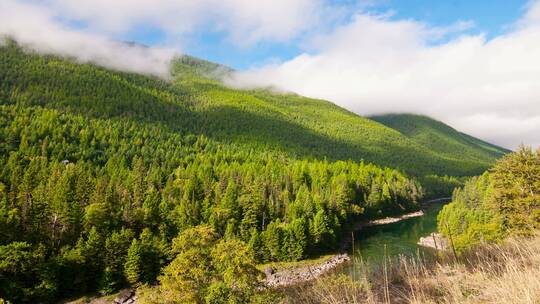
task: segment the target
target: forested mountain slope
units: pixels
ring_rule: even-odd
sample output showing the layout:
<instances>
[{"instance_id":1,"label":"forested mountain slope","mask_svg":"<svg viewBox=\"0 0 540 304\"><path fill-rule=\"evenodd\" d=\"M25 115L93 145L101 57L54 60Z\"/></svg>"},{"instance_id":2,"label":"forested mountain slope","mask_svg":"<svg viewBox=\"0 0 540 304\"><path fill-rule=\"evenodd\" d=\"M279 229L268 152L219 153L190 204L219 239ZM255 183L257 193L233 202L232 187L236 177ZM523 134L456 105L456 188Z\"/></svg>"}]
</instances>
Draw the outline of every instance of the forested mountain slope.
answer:
<instances>
[{"instance_id":1,"label":"forested mountain slope","mask_svg":"<svg viewBox=\"0 0 540 304\"><path fill-rule=\"evenodd\" d=\"M185 77L180 73L173 85L175 89L191 89L190 97L197 101L193 105L196 112L201 114L196 132L203 132L221 140L225 139L284 151L291 155L333 160L342 159L364 160L382 165L400 169L418 176L428 174L451 175L471 175L478 174L487 168L498 156L488 151L449 151L421 145L416 141L378 123L345 110L327 101L307 98L292 94L280 94L265 90L240 91L224 87L220 83L201 77ZM183 63L175 68L185 71L187 69Z\"/></svg>"},{"instance_id":2,"label":"forested mountain slope","mask_svg":"<svg viewBox=\"0 0 540 304\"><path fill-rule=\"evenodd\" d=\"M445 156L452 157L463 154L469 159L475 160L479 162L488 163L510 152L509 150L483 141L460 132L441 122L423 115L407 114L385 114L387 115L372 116L370 118L400 132L420 145L426 148Z\"/></svg>"},{"instance_id":3,"label":"forested mountain slope","mask_svg":"<svg viewBox=\"0 0 540 304\"><path fill-rule=\"evenodd\" d=\"M499 155L483 149L449 150L438 145L429 146L375 122L342 109L327 101L311 99L292 94L279 94L264 90L241 91L226 87L212 77L227 72L227 68L219 66L190 57L183 57L175 62L173 69L174 78L171 83L141 76L114 72L88 65L81 65L54 58L26 54L15 48L4 48L2 50L2 99L8 102L29 105L38 105L45 108L63 110L103 119L118 118L129 118L166 128L171 131L186 134L203 135L221 142L232 142L246 144L249 148L282 151L291 156L333 160L363 160L399 169L417 175L431 174L450 175L472 175L481 173Z\"/></svg>"}]
</instances>

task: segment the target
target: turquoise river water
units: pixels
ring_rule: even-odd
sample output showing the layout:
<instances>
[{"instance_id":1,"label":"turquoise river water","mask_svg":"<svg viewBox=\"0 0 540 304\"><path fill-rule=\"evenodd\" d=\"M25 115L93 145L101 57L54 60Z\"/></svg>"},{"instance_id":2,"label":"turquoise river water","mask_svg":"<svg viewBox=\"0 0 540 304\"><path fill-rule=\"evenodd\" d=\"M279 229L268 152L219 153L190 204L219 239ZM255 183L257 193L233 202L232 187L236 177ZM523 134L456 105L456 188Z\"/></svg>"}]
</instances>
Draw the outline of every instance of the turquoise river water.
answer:
<instances>
[{"instance_id":1,"label":"turquoise river water","mask_svg":"<svg viewBox=\"0 0 540 304\"><path fill-rule=\"evenodd\" d=\"M426 236L437 230L437 215L444 205L444 203L435 203L424 209L425 214L423 216L407 219L394 223L368 227L363 228L355 233L354 250L355 260L357 261L361 258L367 265L374 264L379 264L385 257L390 258L396 257L400 255L410 256L423 255L429 255L433 254L432 249L425 248L416 244L421 237ZM342 268L345 273L353 274L353 263L349 263ZM353 249L349 249L350 253Z\"/></svg>"}]
</instances>

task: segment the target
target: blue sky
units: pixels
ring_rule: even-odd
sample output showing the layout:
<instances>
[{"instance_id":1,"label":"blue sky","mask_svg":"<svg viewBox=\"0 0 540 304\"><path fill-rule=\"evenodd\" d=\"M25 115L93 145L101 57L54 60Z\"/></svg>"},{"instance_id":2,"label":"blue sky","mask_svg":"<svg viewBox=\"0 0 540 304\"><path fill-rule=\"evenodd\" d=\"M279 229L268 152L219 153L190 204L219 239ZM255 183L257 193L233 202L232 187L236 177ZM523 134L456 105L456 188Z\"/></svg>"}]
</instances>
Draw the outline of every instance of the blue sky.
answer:
<instances>
[{"instance_id":1,"label":"blue sky","mask_svg":"<svg viewBox=\"0 0 540 304\"><path fill-rule=\"evenodd\" d=\"M500 33L510 24L522 16L527 5L527 1L519 0L430 0L390 0L384 1L374 9L379 11L392 10L396 13L395 18L411 18L429 23L436 26L444 26L452 23L458 20L470 20L474 22L476 26L475 32L485 32L491 35L495 35Z\"/></svg>"},{"instance_id":2,"label":"blue sky","mask_svg":"<svg viewBox=\"0 0 540 304\"><path fill-rule=\"evenodd\" d=\"M333 4L350 6L349 15L362 11L368 13L381 14L392 13L392 20L411 19L426 23L432 26L445 27L460 21L473 21L475 26L466 32L474 34L483 33L489 38L496 36L507 31L509 26L524 14L528 1L522 0L380 0L370 5L358 7L353 5L353 1L332 1ZM277 61L287 61L302 53L301 40L304 36L297 37L291 41L281 42L262 41L249 46L238 46L229 40L226 33L220 32L207 31L193 33L185 37L183 43L183 51L192 55L229 66L240 70L263 65ZM120 39L132 40L151 45L157 45L165 43L166 38L164 32L146 27L134 30L128 34L119 36Z\"/></svg>"}]
</instances>

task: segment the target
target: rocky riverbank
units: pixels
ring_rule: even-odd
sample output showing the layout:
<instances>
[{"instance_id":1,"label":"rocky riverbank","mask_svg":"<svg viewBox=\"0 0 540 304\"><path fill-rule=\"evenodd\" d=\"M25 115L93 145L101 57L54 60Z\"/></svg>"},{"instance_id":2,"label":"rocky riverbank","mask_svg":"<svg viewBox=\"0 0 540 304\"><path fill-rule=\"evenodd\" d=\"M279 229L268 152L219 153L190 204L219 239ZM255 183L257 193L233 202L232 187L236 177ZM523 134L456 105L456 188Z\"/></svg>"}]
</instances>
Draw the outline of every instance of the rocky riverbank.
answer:
<instances>
[{"instance_id":1,"label":"rocky riverbank","mask_svg":"<svg viewBox=\"0 0 540 304\"><path fill-rule=\"evenodd\" d=\"M417 244L421 246L443 251L448 249L449 247L449 243L447 239L439 233L434 232L429 235L425 237L421 237Z\"/></svg>"},{"instance_id":2,"label":"rocky riverbank","mask_svg":"<svg viewBox=\"0 0 540 304\"><path fill-rule=\"evenodd\" d=\"M137 304L137 298L136 291L133 289L127 288L129 289L124 289L113 295L103 296L95 296L83 297L79 299L73 301L69 301L61 302L59 303L68 304Z\"/></svg>"},{"instance_id":3,"label":"rocky riverbank","mask_svg":"<svg viewBox=\"0 0 540 304\"><path fill-rule=\"evenodd\" d=\"M311 265L295 267L294 266L280 269L281 268L268 267L264 270L266 277L262 283L269 288L291 286L299 283L311 281L336 268L351 259L347 254L338 254L320 263ZM131 289L125 289L113 296L86 298L63 303L67 304L137 304L137 296L135 290Z\"/></svg>"},{"instance_id":4,"label":"rocky riverbank","mask_svg":"<svg viewBox=\"0 0 540 304\"><path fill-rule=\"evenodd\" d=\"M395 217L389 217L381 219L373 220L367 222L362 224L359 228L374 226L381 225L389 224L397 222L411 218L422 216L424 215L424 212L421 210L414 212Z\"/></svg>"},{"instance_id":5,"label":"rocky riverbank","mask_svg":"<svg viewBox=\"0 0 540 304\"><path fill-rule=\"evenodd\" d=\"M265 268L266 279L264 280L264 284L269 287L282 287L289 286L304 282L311 281L336 268L342 264L350 260L350 257L346 254L338 254L323 263L301 267L297 267L281 270L277 270L271 267Z\"/></svg>"},{"instance_id":6,"label":"rocky riverbank","mask_svg":"<svg viewBox=\"0 0 540 304\"><path fill-rule=\"evenodd\" d=\"M339 254L326 261L319 264L308 266L290 268L281 270L277 270L271 267L265 269L266 278L264 284L270 287L279 287L288 286L312 280L337 267L350 260L350 257L346 254ZM415 212L409 213L394 217L388 217L380 219L360 222L353 226L353 231L361 230L362 228L374 226L390 224L416 217L424 216L424 211L420 210ZM435 242L432 236L424 238L418 243L423 246L435 248L435 243L438 249L445 250L448 245L444 238L436 236ZM351 236L347 236L340 251L345 252L351 243ZM430 245L430 240L434 244ZM446 198L442 198L441 200L446 200ZM432 238L429 240L426 238Z\"/></svg>"}]
</instances>

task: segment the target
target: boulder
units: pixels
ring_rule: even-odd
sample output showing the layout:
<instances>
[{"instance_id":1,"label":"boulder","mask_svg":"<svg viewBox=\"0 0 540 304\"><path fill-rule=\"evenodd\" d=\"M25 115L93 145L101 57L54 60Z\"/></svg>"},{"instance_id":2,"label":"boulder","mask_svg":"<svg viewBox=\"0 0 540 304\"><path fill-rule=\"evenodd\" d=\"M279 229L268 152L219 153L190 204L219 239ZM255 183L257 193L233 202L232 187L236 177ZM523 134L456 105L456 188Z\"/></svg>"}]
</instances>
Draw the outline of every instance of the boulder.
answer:
<instances>
[{"instance_id":1,"label":"boulder","mask_svg":"<svg viewBox=\"0 0 540 304\"><path fill-rule=\"evenodd\" d=\"M135 303L136 295L135 296L135 291L130 289L123 289L125 290L120 291L117 296L112 303L115 304L131 304Z\"/></svg>"},{"instance_id":2,"label":"boulder","mask_svg":"<svg viewBox=\"0 0 540 304\"><path fill-rule=\"evenodd\" d=\"M264 272L267 278L271 277L275 272L275 268L271 266L269 266L264 269Z\"/></svg>"}]
</instances>

